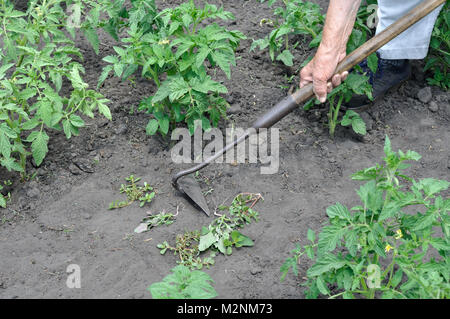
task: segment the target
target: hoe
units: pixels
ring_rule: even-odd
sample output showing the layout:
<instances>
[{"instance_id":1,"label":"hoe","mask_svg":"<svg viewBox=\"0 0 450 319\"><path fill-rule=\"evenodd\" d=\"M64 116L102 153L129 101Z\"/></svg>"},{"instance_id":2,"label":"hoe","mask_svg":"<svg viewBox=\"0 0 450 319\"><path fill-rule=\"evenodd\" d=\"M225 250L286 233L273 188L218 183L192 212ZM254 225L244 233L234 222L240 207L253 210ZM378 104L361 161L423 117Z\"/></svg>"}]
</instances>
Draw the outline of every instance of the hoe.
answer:
<instances>
[{"instance_id":1,"label":"hoe","mask_svg":"<svg viewBox=\"0 0 450 319\"><path fill-rule=\"evenodd\" d=\"M394 38L406 30L411 26L420 20L446 1L447 0L425 0L409 12L403 17L344 58L338 66L335 73L341 73L349 70ZM246 130L242 135L203 162L189 169L179 172L172 177L172 185L178 190L192 203L203 212L209 216L210 211L205 199L197 182L190 174L194 173L205 167L241 142L245 141L256 130ZM313 86L311 84L305 86L294 93L289 95L265 113L253 123L252 128L257 130L261 128L269 128L308 100L313 97Z\"/></svg>"}]
</instances>

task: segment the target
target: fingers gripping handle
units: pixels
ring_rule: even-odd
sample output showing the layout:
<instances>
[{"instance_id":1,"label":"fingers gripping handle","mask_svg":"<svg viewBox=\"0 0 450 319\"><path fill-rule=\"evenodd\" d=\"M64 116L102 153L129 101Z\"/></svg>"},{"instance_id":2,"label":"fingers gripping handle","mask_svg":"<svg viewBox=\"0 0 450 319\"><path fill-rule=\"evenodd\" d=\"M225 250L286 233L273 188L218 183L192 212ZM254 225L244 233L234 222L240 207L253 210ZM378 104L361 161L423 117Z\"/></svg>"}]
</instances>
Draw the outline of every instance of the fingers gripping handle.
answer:
<instances>
[{"instance_id":1,"label":"fingers gripping handle","mask_svg":"<svg viewBox=\"0 0 450 319\"><path fill-rule=\"evenodd\" d=\"M447 0L425 0L397 21L368 41L360 47L345 57L337 67L335 73L340 74L349 70L394 38L403 32L444 3ZM312 82L287 97L270 109L253 124L253 128L268 128L283 118L288 114L298 107L298 105L305 102L314 95Z\"/></svg>"}]
</instances>

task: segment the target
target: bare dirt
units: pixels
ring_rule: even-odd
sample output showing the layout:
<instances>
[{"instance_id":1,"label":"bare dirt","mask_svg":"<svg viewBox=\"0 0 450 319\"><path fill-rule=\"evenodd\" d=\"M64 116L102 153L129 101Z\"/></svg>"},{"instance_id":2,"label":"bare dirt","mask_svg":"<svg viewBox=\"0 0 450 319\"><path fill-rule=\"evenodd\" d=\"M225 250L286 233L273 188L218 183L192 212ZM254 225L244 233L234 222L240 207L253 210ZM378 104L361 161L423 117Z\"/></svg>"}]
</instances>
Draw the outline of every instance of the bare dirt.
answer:
<instances>
[{"instance_id":1,"label":"bare dirt","mask_svg":"<svg viewBox=\"0 0 450 319\"><path fill-rule=\"evenodd\" d=\"M194 209L170 185L171 174L185 167L171 163L169 144L157 137L147 137L144 130L149 115L130 111L136 109L140 100L154 93L155 87L145 81L137 81L135 85L111 77L100 90L110 101L113 117L111 122L100 117L88 121L88 126L77 136L68 141L60 131L52 133L49 154L40 168L29 167L36 175L33 181L21 183L17 177L0 169L1 180L10 179L14 182L10 188L12 199L7 209L0 209L0 298L151 298L146 288L152 283L161 280L177 262L174 255L161 255L156 245L166 240L172 243L177 234L209 224L212 219ZM280 130L280 170L274 175L261 175L259 164L215 164L202 171L202 175L212 180L210 186L203 184L204 190L214 189L206 198L211 209L224 202L228 203L240 192L261 193L265 200L257 204L256 210L260 212L260 221L245 228L243 232L255 241L254 247L235 249L231 256L217 256L215 265L206 270L215 281L215 288L221 298L304 298L304 288L300 286L309 264L302 259L299 278L290 274L284 282L280 282L280 267L296 243L305 243L308 227L317 231L326 220L325 208L339 201L350 207L357 205L355 191L360 185L349 178L352 173L381 161L385 134L390 136L394 149L415 150L424 157L410 168L408 173L415 178L431 177L450 180L450 93L432 87L432 102L438 106L422 103L417 97L418 91L427 86L421 68L421 61L415 61L414 76L396 92L385 97L381 103L362 114L368 125L368 135L362 139L341 127L334 141L330 139L325 125L325 109L318 109L306 112L299 109L276 125ZM223 79L230 92L227 98L231 104L230 121L221 123L222 130L234 122L236 126L245 127L287 94L285 76L297 72L270 61L267 53L249 52L251 39L263 37L270 30L258 24L262 18L271 16L271 10L255 1L229 0L223 2L224 7L235 14L237 19L229 27L243 31L250 39L243 42L238 53L239 59L230 80ZM139 208L137 204L118 210L108 211L110 202L123 198L119 191L120 185L132 173L157 188L156 199L147 208ZM86 80L94 87L103 65L101 58L111 53L114 42L104 34L99 57L81 36L77 43L85 55ZM146 233L134 235L133 230L149 210L175 212L177 204L183 207L174 225L158 227ZM77 263L81 269L81 289L68 289L66 267ZM297 61L303 61L312 51L300 45L295 52ZM162 6L178 4L182 1L165 1ZM323 9L328 1L321 1ZM223 1L210 1L219 4Z\"/></svg>"}]
</instances>

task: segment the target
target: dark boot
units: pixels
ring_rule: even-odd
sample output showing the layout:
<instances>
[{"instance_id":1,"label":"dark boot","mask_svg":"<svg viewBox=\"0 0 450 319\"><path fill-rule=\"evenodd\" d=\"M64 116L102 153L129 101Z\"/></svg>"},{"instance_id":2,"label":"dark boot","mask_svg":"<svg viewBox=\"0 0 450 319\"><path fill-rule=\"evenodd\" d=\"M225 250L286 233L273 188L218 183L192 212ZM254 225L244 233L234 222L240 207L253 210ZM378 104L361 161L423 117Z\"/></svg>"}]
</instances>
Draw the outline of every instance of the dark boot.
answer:
<instances>
[{"instance_id":1,"label":"dark boot","mask_svg":"<svg viewBox=\"0 0 450 319\"><path fill-rule=\"evenodd\" d=\"M373 92L372 92L374 100L372 102L366 95L354 95L351 100L343 105L343 109L355 110L356 111L361 111L366 109L374 103L381 99L385 94L391 90L397 89L401 84L408 80L411 75L411 66L409 60L389 60L378 58L378 68L376 73L373 73L367 65L367 60L365 60L359 64L363 71L369 78L369 82L373 88Z\"/></svg>"}]
</instances>

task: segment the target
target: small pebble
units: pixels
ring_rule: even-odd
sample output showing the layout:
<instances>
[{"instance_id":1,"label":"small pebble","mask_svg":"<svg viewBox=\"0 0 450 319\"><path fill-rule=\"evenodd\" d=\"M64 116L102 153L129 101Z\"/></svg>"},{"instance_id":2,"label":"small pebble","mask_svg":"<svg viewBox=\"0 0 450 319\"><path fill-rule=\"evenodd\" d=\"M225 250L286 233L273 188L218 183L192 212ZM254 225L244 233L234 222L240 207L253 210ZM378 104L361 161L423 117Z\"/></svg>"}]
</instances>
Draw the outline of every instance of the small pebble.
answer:
<instances>
[{"instance_id":1,"label":"small pebble","mask_svg":"<svg viewBox=\"0 0 450 319\"><path fill-rule=\"evenodd\" d=\"M438 107L437 103L433 101L430 102L428 107L431 112L437 112L439 108Z\"/></svg>"},{"instance_id":2,"label":"small pebble","mask_svg":"<svg viewBox=\"0 0 450 319\"><path fill-rule=\"evenodd\" d=\"M432 99L432 94L431 87L425 87L418 91L417 96L418 99L423 103L429 103Z\"/></svg>"},{"instance_id":3,"label":"small pebble","mask_svg":"<svg viewBox=\"0 0 450 319\"><path fill-rule=\"evenodd\" d=\"M128 129L127 125L123 123L124 124L119 125L115 132L118 135L122 135L126 133L127 133Z\"/></svg>"}]
</instances>

